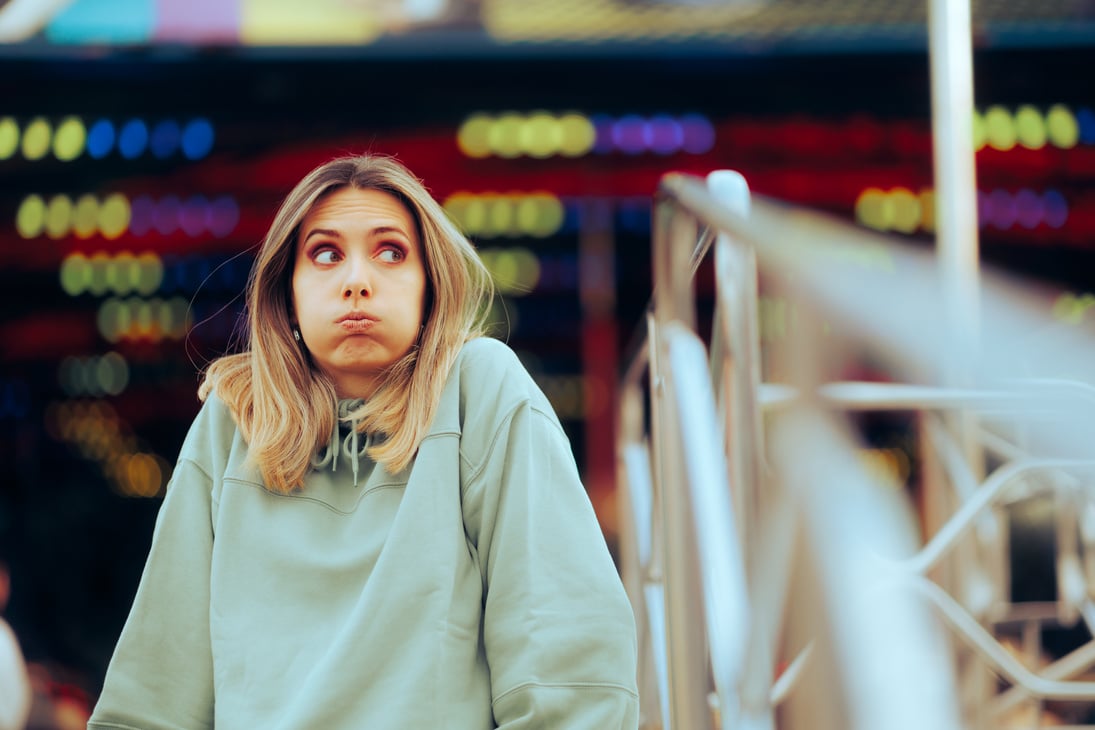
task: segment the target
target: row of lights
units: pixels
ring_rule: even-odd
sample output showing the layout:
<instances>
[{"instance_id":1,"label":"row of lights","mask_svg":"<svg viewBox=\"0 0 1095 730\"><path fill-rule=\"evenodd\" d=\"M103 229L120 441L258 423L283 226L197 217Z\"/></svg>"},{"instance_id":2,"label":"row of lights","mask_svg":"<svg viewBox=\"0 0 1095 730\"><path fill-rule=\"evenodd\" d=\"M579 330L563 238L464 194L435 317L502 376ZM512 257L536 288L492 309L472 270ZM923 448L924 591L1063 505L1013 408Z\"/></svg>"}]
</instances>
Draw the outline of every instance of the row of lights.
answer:
<instances>
[{"instance_id":1,"label":"row of lights","mask_svg":"<svg viewBox=\"0 0 1095 730\"><path fill-rule=\"evenodd\" d=\"M1051 146L1063 149L1071 149L1081 142L1085 144L1095 144L1095 116L1089 108L1082 108L1075 113L1065 104L1055 104L1043 112L1033 105L1021 105L1013 112L1003 105L990 106L983 113L975 111L973 116L975 148L979 150L987 146L1000 151L1008 151L1018 146L1033 150Z\"/></svg>"},{"instance_id":2,"label":"row of lights","mask_svg":"<svg viewBox=\"0 0 1095 730\"><path fill-rule=\"evenodd\" d=\"M134 235L142 236L154 231L167 236L180 229L190 237L197 237L207 233L219 238L229 235L238 224L240 215L238 204L231 196L223 196L210 200L199 194L183 200L170 194L158 200L142 195L130 202L123 194L114 193L101 200L88 193L74 200L63 193L46 200L38 194L30 194L21 203L16 212L16 230L22 238L31 239L45 235L53 239L61 239L71 235L81 239L89 238L97 233L108 239L116 239L128 230Z\"/></svg>"},{"instance_id":3,"label":"row of lights","mask_svg":"<svg viewBox=\"0 0 1095 730\"><path fill-rule=\"evenodd\" d=\"M101 356L79 357L71 356L63 359L58 369L58 381L65 394L71 397L82 396L116 396L123 392L129 384L130 373L127 361L118 352L110 352Z\"/></svg>"},{"instance_id":4,"label":"row of lights","mask_svg":"<svg viewBox=\"0 0 1095 730\"><path fill-rule=\"evenodd\" d=\"M86 292L95 296L100 296L110 293L121 295L135 293L148 296L159 289L164 277L163 262L156 253L147 252L136 255L127 251L112 255L102 251L88 256L80 252L69 254L63 258L60 269L60 281L62 289L68 296L78 296Z\"/></svg>"},{"instance_id":5,"label":"row of lights","mask_svg":"<svg viewBox=\"0 0 1095 730\"><path fill-rule=\"evenodd\" d=\"M115 151L123 158L131 160L148 153L157 159L165 159L178 155L190 160L201 160L211 152L215 136L213 125L207 118L197 118L182 122L172 119L165 119L152 124L136 117L117 124L107 119L99 119L88 126L79 116L66 116L55 124L41 115L28 121L23 128L14 117L0 117L0 160L10 159L19 151L26 160L39 161L51 155L62 162L74 161L85 153L92 159L103 159Z\"/></svg>"},{"instance_id":6,"label":"row of lights","mask_svg":"<svg viewBox=\"0 0 1095 730\"><path fill-rule=\"evenodd\" d=\"M109 342L114 343L124 340L160 342L164 340L182 340L191 326L190 303L185 298L177 297L166 299L155 298L146 300L136 297L125 299L111 297L99 306L96 322L100 335Z\"/></svg>"},{"instance_id":7,"label":"row of lights","mask_svg":"<svg viewBox=\"0 0 1095 730\"><path fill-rule=\"evenodd\" d=\"M1017 225L1030 230L1043 225L1060 229L1067 221L1069 213L1067 202L1061 193L1055 190L1049 190L1039 193L1029 189L1022 189L1014 193L1000 189L989 191L978 191L978 214L980 227L991 226L1005 231ZM855 206L855 214L857 222L876 230L909 233L920 231L930 232L934 230L934 192L930 189L923 189L918 194L907 188L899 187L887 191L877 188L868 188L858 196Z\"/></svg>"},{"instance_id":8,"label":"row of lights","mask_svg":"<svg viewBox=\"0 0 1095 730\"><path fill-rule=\"evenodd\" d=\"M157 454L141 450L137 440L128 430L110 405L102 401L90 401L75 401L51 404L46 408L45 419L47 430L54 439L72 445L83 457L97 462L114 490L121 496L151 498L161 494L170 476L171 466Z\"/></svg>"},{"instance_id":9,"label":"row of lights","mask_svg":"<svg viewBox=\"0 0 1095 730\"><path fill-rule=\"evenodd\" d=\"M635 114L624 115L618 118L605 115L586 116L578 113L556 115L546 112L536 112L529 114L507 113L496 116L483 113L474 114L463 122L457 132L457 145L466 156L474 158L500 157L505 158L529 157L542 159L555 156L578 157L591 153L604 154L616 152L632 155L647 153L666 155L680 153L701 154L711 150L715 141L715 129L706 117L698 114L672 115L660 114L647 117Z\"/></svg>"},{"instance_id":10,"label":"row of lights","mask_svg":"<svg viewBox=\"0 0 1095 730\"><path fill-rule=\"evenodd\" d=\"M514 194L513 195L461 193L450 195L443 203L444 209L457 226L468 235L486 238L500 236L531 236L539 238L548 237L559 231L566 219L566 210L560 199L550 193Z\"/></svg>"}]
</instances>

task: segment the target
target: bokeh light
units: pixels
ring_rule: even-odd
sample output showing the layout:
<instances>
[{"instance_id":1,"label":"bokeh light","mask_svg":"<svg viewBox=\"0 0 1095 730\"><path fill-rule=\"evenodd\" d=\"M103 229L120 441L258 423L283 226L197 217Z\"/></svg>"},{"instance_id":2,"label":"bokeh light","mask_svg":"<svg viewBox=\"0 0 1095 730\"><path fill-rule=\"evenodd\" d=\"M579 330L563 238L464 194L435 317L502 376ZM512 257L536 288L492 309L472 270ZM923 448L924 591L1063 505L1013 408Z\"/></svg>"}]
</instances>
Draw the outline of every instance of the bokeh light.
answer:
<instances>
[{"instance_id":1,"label":"bokeh light","mask_svg":"<svg viewBox=\"0 0 1095 730\"><path fill-rule=\"evenodd\" d=\"M11 117L2 117L0 120L0 160L6 160L11 158L15 153L19 146L20 136L20 131L17 122Z\"/></svg>"},{"instance_id":2,"label":"bokeh light","mask_svg":"<svg viewBox=\"0 0 1095 730\"><path fill-rule=\"evenodd\" d=\"M77 117L71 116L64 119L58 126L53 139L53 154L59 160L64 162L75 160L83 153L87 137L86 130L82 120Z\"/></svg>"},{"instance_id":3,"label":"bokeh light","mask_svg":"<svg viewBox=\"0 0 1095 730\"><path fill-rule=\"evenodd\" d=\"M34 161L42 159L49 152L52 135L52 128L50 124L45 118L36 117L26 127L23 133L22 144L22 153L26 159Z\"/></svg>"},{"instance_id":4,"label":"bokeh light","mask_svg":"<svg viewBox=\"0 0 1095 730\"><path fill-rule=\"evenodd\" d=\"M1058 103L1049 109L1046 116L1047 136L1051 143L1058 148L1069 149L1075 147L1079 140L1079 126L1075 117L1067 106Z\"/></svg>"},{"instance_id":5,"label":"bokeh light","mask_svg":"<svg viewBox=\"0 0 1095 730\"><path fill-rule=\"evenodd\" d=\"M98 221L99 204L95 196L90 194L84 194L77 199L72 217L72 224L73 232L78 238L85 239L90 237L97 231Z\"/></svg>"},{"instance_id":6,"label":"bokeh light","mask_svg":"<svg viewBox=\"0 0 1095 730\"><path fill-rule=\"evenodd\" d=\"M1006 108L999 105L995 105L986 110L984 117L986 143L996 150L1005 151L1013 149L1017 142L1017 130L1012 116Z\"/></svg>"},{"instance_id":7,"label":"bokeh light","mask_svg":"<svg viewBox=\"0 0 1095 730\"><path fill-rule=\"evenodd\" d=\"M475 194L460 192L452 195L444 201L443 206L454 223L467 235L487 238L501 236L528 236L540 238L552 235L559 230L565 220L565 209L561 201L554 195L544 192L521 194L500 195L491 193Z\"/></svg>"},{"instance_id":8,"label":"bokeh light","mask_svg":"<svg viewBox=\"0 0 1095 730\"><path fill-rule=\"evenodd\" d=\"M35 238L42 234L45 226L46 212L46 204L41 196L34 194L28 196L21 202L16 215L16 229L20 236L26 239Z\"/></svg>"},{"instance_id":9,"label":"bokeh light","mask_svg":"<svg viewBox=\"0 0 1095 730\"><path fill-rule=\"evenodd\" d=\"M118 136L117 146L123 158L131 160L135 159L144 153L148 143L148 130L144 121L140 119L131 119L122 126Z\"/></svg>"},{"instance_id":10,"label":"bokeh light","mask_svg":"<svg viewBox=\"0 0 1095 730\"><path fill-rule=\"evenodd\" d=\"M104 237L111 239L119 237L128 227L130 220L130 208L128 200L121 194L111 194L103 201L98 214L99 229Z\"/></svg>"},{"instance_id":11,"label":"bokeh light","mask_svg":"<svg viewBox=\"0 0 1095 730\"><path fill-rule=\"evenodd\" d=\"M45 232L51 239L61 239L67 235L72 225L73 219L73 205L71 199L65 195L56 195L51 198L47 207L45 223Z\"/></svg>"},{"instance_id":12,"label":"bokeh light","mask_svg":"<svg viewBox=\"0 0 1095 730\"><path fill-rule=\"evenodd\" d=\"M213 125L207 118L196 118L188 122L182 131L181 144L183 155L190 160L198 160L207 156L213 148L215 136Z\"/></svg>"},{"instance_id":13,"label":"bokeh light","mask_svg":"<svg viewBox=\"0 0 1095 730\"><path fill-rule=\"evenodd\" d=\"M1016 136L1020 145L1029 149L1039 149L1045 146L1047 137L1046 121L1042 114L1034 107L1030 105L1023 105L1016 110L1015 118Z\"/></svg>"},{"instance_id":14,"label":"bokeh light","mask_svg":"<svg viewBox=\"0 0 1095 730\"><path fill-rule=\"evenodd\" d=\"M157 123L151 131L149 145L153 156L158 159L165 159L175 154L181 145L182 132L177 122L168 118Z\"/></svg>"},{"instance_id":15,"label":"bokeh light","mask_svg":"<svg viewBox=\"0 0 1095 730\"><path fill-rule=\"evenodd\" d=\"M87 131L87 147L88 155L94 159L103 159L110 153L114 146L116 137L115 128L111 121L104 119L96 121Z\"/></svg>"}]
</instances>

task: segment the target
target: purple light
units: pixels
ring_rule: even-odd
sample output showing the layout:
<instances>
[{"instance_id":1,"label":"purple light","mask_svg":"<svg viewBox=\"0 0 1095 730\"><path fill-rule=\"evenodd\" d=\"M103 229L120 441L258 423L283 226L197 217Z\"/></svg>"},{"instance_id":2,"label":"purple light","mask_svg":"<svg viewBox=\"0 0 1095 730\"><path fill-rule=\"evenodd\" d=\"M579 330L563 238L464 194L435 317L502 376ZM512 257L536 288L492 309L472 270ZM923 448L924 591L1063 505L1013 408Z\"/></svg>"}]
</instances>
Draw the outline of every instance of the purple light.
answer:
<instances>
[{"instance_id":1,"label":"purple light","mask_svg":"<svg viewBox=\"0 0 1095 730\"><path fill-rule=\"evenodd\" d=\"M983 228L989 223L991 216L991 204L988 195L983 191L977 190L977 215L979 224L979 228Z\"/></svg>"},{"instance_id":2,"label":"purple light","mask_svg":"<svg viewBox=\"0 0 1095 730\"><path fill-rule=\"evenodd\" d=\"M240 212L236 201L229 196L221 196L214 200L208 209L207 222L208 229L217 237L225 237L233 231L239 222Z\"/></svg>"},{"instance_id":3,"label":"purple light","mask_svg":"<svg viewBox=\"0 0 1095 730\"><path fill-rule=\"evenodd\" d=\"M180 203L178 198L173 195L168 195L161 199L156 206L154 217L154 225L157 231L162 235L169 235L175 232L179 225Z\"/></svg>"},{"instance_id":4,"label":"purple light","mask_svg":"<svg viewBox=\"0 0 1095 730\"><path fill-rule=\"evenodd\" d=\"M1001 189L996 189L989 194L990 216L990 223L1001 230L1005 230L1014 225L1017 215L1014 197L1006 191Z\"/></svg>"},{"instance_id":5,"label":"purple light","mask_svg":"<svg viewBox=\"0 0 1095 730\"><path fill-rule=\"evenodd\" d=\"M1021 226L1028 229L1033 229L1041 223L1044 217L1044 205L1041 197L1032 190L1023 188L1015 196L1016 219Z\"/></svg>"},{"instance_id":6,"label":"purple light","mask_svg":"<svg viewBox=\"0 0 1095 730\"><path fill-rule=\"evenodd\" d=\"M704 116L696 114L689 114L681 117L680 122L683 132L683 150L692 154L702 154L711 150L715 141L715 131L709 120Z\"/></svg>"},{"instance_id":7,"label":"purple light","mask_svg":"<svg viewBox=\"0 0 1095 730\"><path fill-rule=\"evenodd\" d=\"M612 140L612 134L614 125L614 121L611 117L604 115L595 115L590 119L593 124L596 133L593 151L598 154L606 154L612 152L614 148Z\"/></svg>"},{"instance_id":8,"label":"purple light","mask_svg":"<svg viewBox=\"0 0 1095 730\"><path fill-rule=\"evenodd\" d=\"M206 222L209 216L208 203L204 196L196 195L188 199L183 205L179 215L180 226L189 237L196 237L202 234L206 228Z\"/></svg>"},{"instance_id":9,"label":"purple light","mask_svg":"<svg viewBox=\"0 0 1095 730\"><path fill-rule=\"evenodd\" d=\"M666 115L658 115L651 118L646 128L647 136L646 144L649 149L659 155L668 155L679 151L684 141L684 132L680 123L673 118Z\"/></svg>"},{"instance_id":10,"label":"purple light","mask_svg":"<svg viewBox=\"0 0 1095 730\"><path fill-rule=\"evenodd\" d=\"M615 147L626 154L635 155L645 151L647 146L646 137L646 121L638 115L627 115L622 117L613 125L612 138Z\"/></svg>"},{"instance_id":11,"label":"purple light","mask_svg":"<svg viewBox=\"0 0 1095 730\"><path fill-rule=\"evenodd\" d=\"M142 236L150 232L154 225L156 206L155 202L147 195L140 195L133 200L131 206L131 217L129 229L135 236Z\"/></svg>"}]
</instances>

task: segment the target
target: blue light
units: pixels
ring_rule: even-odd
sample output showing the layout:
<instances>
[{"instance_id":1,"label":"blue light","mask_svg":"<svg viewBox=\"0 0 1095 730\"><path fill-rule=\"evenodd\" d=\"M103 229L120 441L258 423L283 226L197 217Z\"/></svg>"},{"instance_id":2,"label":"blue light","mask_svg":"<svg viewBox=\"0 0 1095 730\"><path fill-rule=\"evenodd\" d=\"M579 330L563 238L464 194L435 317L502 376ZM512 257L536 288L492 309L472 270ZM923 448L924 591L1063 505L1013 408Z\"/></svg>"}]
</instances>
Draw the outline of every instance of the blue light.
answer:
<instances>
[{"instance_id":1,"label":"blue light","mask_svg":"<svg viewBox=\"0 0 1095 730\"><path fill-rule=\"evenodd\" d=\"M151 134L150 147L153 155L158 159L166 159L175 153L180 145L181 137L181 131L178 123L173 120L163 120L154 127Z\"/></svg>"},{"instance_id":2,"label":"blue light","mask_svg":"<svg viewBox=\"0 0 1095 730\"><path fill-rule=\"evenodd\" d=\"M630 155L636 155L646 150L646 124L644 119L637 115L626 115L619 119L613 127L612 138L616 148Z\"/></svg>"},{"instance_id":3,"label":"blue light","mask_svg":"<svg viewBox=\"0 0 1095 730\"><path fill-rule=\"evenodd\" d=\"M1067 201L1061 193L1052 189L1046 191L1043 195L1043 199L1045 214L1045 220L1048 225L1053 228L1061 228L1067 221L1069 213Z\"/></svg>"},{"instance_id":4,"label":"blue light","mask_svg":"<svg viewBox=\"0 0 1095 730\"><path fill-rule=\"evenodd\" d=\"M184 156L191 160L198 160L208 155L212 148L214 141L214 130L212 125L207 119L197 118L189 122L183 130L181 142Z\"/></svg>"},{"instance_id":5,"label":"blue light","mask_svg":"<svg viewBox=\"0 0 1095 730\"><path fill-rule=\"evenodd\" d=\"M1077 110L1076 117L1079 128L1079 133L1080 141L1085 144L1095 144L1095 114L1089 107L1084 107Z\"/></svg>"},{"instance_id":6,"label":"blue light","mask_svg":"<svg viewBox=\"0 0 1095 730\"><path fill-rule=\"evenodd\" d=\"M87 152L92 159L102 159L109 154L115 143L115 132L114 125L108 120L102 119L95 122L87 132Z\"/></svg>"},{"instance_id":7,"label":"blue light","mask_svg":"<svg viewBox=\"0 0 1095 730\"><path fill-rule=\"evenodd\" d=\"M606 154L612 151L614 147L612 139L614 124L614 120L610 117L606 115L595 115L591 118L595 131L595 139L593 151L598 154Z\"/></svg>"},{"instance_id":8,"label":"blue light","mask_svg":"<svg viewBox=\"0 0 1095 730\"><path fill-rule=\"evenodd\" d=\"M143 153L148 143L148 132L147 127L141 119L132 119L123 126L119 134L118 145L121 155L127 159L135 159Z\"/></svg>"}]
</instances>

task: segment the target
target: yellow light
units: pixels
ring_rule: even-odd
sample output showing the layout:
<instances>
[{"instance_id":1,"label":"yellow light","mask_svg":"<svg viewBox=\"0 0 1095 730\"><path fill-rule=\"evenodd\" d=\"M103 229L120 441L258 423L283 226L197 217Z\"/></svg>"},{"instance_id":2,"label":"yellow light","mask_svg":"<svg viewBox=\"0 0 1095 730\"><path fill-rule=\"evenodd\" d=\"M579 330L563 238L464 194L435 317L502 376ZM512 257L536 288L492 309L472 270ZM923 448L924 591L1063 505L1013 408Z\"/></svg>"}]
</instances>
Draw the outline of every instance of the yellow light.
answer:
<instances>
[{"instance_id":1,"label":"yellow light","mask_svg":"<svg viewBox=\"0 0 1095 730\"><path fill-rule=\"evenodd\" d=\"M474 158L482 158L489 157L491 153L490 134L494 122L492 118L484 114L475 114L468 118L461 126L458 132L457 139L458 147L466 156Z\"/></svg>"},{"instance_id":2,"label":"yellow light","mask_svg":"<svg viewBox=\"0 0 1095 730\"><path fill-rule=\"evenodd\" d=\"M44 157L49 150L52 133L51 127L48 121L41 116L32 120L27 126L23 133L22 150L24 157L29 160L38 160Z\"/></svg>"},{"instance_id":3,"label":"yellow light","mask_svg":"<svg viewBox=\"0 0 1095 730\"><path fill-rule=\"evenodd\" d=\"M14 119L10 117L0 118L0 160L5 160L10 159L18 148L19 144L19 129L18 125Z\"/></svg>"},{"instance_id":4,"label":"yellow light","mask_svg":"<svg viewBox=\"0 0 1095 730\"><path fill-rule=\"evenodd\" d=\"M1001 151L1007 151L1013 149L1017 141L1017 134L1013 118L1005 107L997 105L989 108L985 115L986 137L989 146Z\"/></svg>"},{"instance_id":5,"label":"yellow light","mask_svg":"<svg viewBox=\"0 0 1095 730\"><path fill-rule=\"evenodd\" d=\"M973 113L973 137L974 149L978 151L982 149L986 143L986 130L984 118L976 109Z\"/></svg>"},{"instance_id":6,"label":"yellow light","mask_svg":"<svg viewBox=\"0 0 1095 730\"><path fill-rule=\"evenodd\" d=\"M99 207L97 199L92 194L86 194L77 199L72 218L73 233L79 238L86 239L93 235L97 229L98 221L98 211Z\"/></svg>"},{"instance_id":7,"label":"yellow light","mask_svg":"<svg viewBox=\"0 0 1095 730\"><path fill-rule=\"evenodd\" d=\"M1067 106L1059 104L1053 106L1048 110L1046 120L1048 140L1055 146L1064 149L1071 149L1077 145L1079 138L1079 125L1074 115Z\"/></svg>"},{"instance_id":8,"label":"yellow light","mask_svg":"<svg viewBox=\"0 0 1095 730\"><path fill-rule=\"evenodd\" d=\"M509 113L503 115L495 121L488 134L489 147L498 155L505 158L516 158L522 153L522 132L525 121L523 117L514 113Z\"/></svg>"},{"instance_id":9,"label":"yellow light","mask_svg":"<svg viewBox=\"0 0 1095 730\"><path fill-rule=\"evenodd\" d=\"M511 232L514 220L514 204L508 196L491 196L488 202L488 215L486 229L483 231L484 235L506 235Z\"/></svg>"},{"instance_id":10,"label":"yellow light","mask_svg":"<svg viewBox=\"0 0 1095 730\"><path fill-rule=\"evenodd\" d=\"M925 232L935 232L935 201L934 190L931 188L925 188L920 191L921 219L921 227Z\"/></svg>"},{"instance_id":11,"label":"yellow light","mask_svg":"<svg viewBox=\"0 0 1095 730\"><path fill-rule=\"evenodd\" d=\"M896 188L890 192L890 198L893 209L893 229L903 233L914 233L919 226L922 215L921 207L919 198L906 188Z\"/></svg>"},{"instance_id":12,"label":"yellow light","mask_svg":"<svg viewBox=\"0 0 1095 730\"><path fill-rule=\"evenodd\" d=\"M46 205L43 199L37 195L30 195L21 203L16 216L16 229L20 236L27 239L35 238L41 235L45 226L46 214Z\"/></svg>"},{"instance_id":13,"label":"yellow light","mask_svg":"<svg viewBox=\"0 0 1095 730\"><path fill-rule=\"evenodd\" d=\"M890 206L889 197L885 192L877 188L868 188L859 195L855 205L856 220L867 227L884 231L889 230L889 219L891 215L888 210Z\"/></svg>"},{"instance_id":14,"label":"yellow light","mask_svg":"<svg viewBox=\"0 0 1095 730\"><path fill-rule=\"evenodd\" d=\"M482 196L473 196L468 199L467 204L464 210L464 230L469 235L476 235L485 230L487 226L488 205Z\"/></svg>"},{"instance_id":15,"label":"yellow light","mask_svg":"<svg viewBox=\"0 0 1095 730\"><path fill-rule=\"evenodd\" d=\"M60 280L63 291L70 296L76 296L83 292L90 282L90 267L86 257L79 253L74 253L63 259L60 271Z\"/></svg>"},{"instance_id":16,"label":"yellow light","mask_svg":"<svg viewBox=\"0 0 1095 730\"><path fill-rule=\"evenodd\" d=\"M66 195L56 195L49 202L46 214L45 231L50 238L57 239L65 237L71 228L73 216L73 207L72 202Z\"/></svg>"},{"instance_id":17,"label":"yellow light","mask_svg":"<svg viewBox=\"0 0 1095 730\"><path fill-rule=\"evenodd\" d=\"M556 153L562 143L562 130L556 119L550 114L543 112L536 112L529 117L521 127L520 140L520 146L525 153L534 158L546 158Z\"/></svg>"},{"instance_id":18,"label":"yellow light","mask_svg":"<svg viewBox=\"0 0 1095 730\"><path fill-rule=\"evenodd\" d=\"M136 258L129 251L122 251L114 257L107 269L107 287L113 292L119 295L124 295L135 289L140 273Z\"/></svg>"},{"instance_id":19,"label":"yellow light","mask_svg":"<svg viewBox=\"0 0 1095 730\"><path fill-rule=\"evenodd\" d=\"M97 324L100 334L109 342L117 342L122 336L128 327L128 313L119 300L111 298L105 301L100 307L97 317Z\"/></svg>"},{"instance_id":20,"label":"yellow light","mask_svg":"<svg viewBox=\"0 0 1095 730\"><path fill-rule=\"evenodd\" d=\"M565 209L561 201L555 196L549 193L536 193L528 196L527 200L533 204L536 210L535 223L529 228L524 230L534 236L543 238L552 235L560 229L565 219Z\"/></svg>"},{"instance_id":21,"label":"yellow light","mask_svg":"<svg viewBox=\"0 0 1095 730\"><path fill-rule=\"evenodd\" d=\"M139 294L148 295L156 291L161 286L164 272L162 259L155 252L145 252L136 258L137 270L137 278L133 287Z\"/></svg>"},{"instance_id":22,"label":"yellow light","mask_svg":"<svg viewBox=\"0 0 1095 730\"><path fill-rule=\"evenodd\" d=\"M532 252L525 248L514 248L512 252L517 271L515 279L516 289L515 294L525 294L535 290L539 280L541 269L538 257Z\"/></svg>"},{"instance_id":23,"label":"yellow light","mask_svg":"<svg viewBox=\"0 0 1095 730\"><path fill-rule=\"evenodd\" d=\"M1028 149L1040 149L1046 145L1047 132L1045 120L1041 113L1034 107L1030 105L1022 105L1017 111L1015 117L1015 125L1019 144Z\"/></svg>"},{"instance_id":24,"label":"yellow light","mask_svg":"<svg viewBox=\"0 0 1095 730\"><path fill-rule=\"evenodd\" d=\"M112 239L117 238L129 227L131 212L128 200L122 194L112 194L105 199L100 207L98 216L99 228L105 238Z\"/></svg>"},{"instance_id":25,"label":"yellow light","mask_svg":"<svg viewBox=\"0 0 1095 730\"><path fill-rule=\"evenodd\" d=\"M90 275L87 288L90 293L95 296L102 296L109 290L109 269L112 263L110 258L105 252L97 252L91 256L89 261L90 267Z\"/></svg>"},{"instance_id":26,"label":"yellow light","mask_svg":"<svg viewBox=\"0 0 1095 730\"><path fill-rule=\"evenodd\" d=\"M563 156L577 157L588 153L593 147L596 140L596 131L592 122L584 116L579 114L565 114L558 120L561 133L560 152Z\"/></svg>"},{"instance_id":27,"label":"yellow light","mask_svg":"<svg viewBox=\"0 0 1095 730\"><path fill-rule=\"evenodd\" d=\"M68 117L61 122L56 131L53 142L54 155L61 161L72 161L82 154L86 141L86 130L82 121L76 117Z\"/></svg>"}]
</instances>

